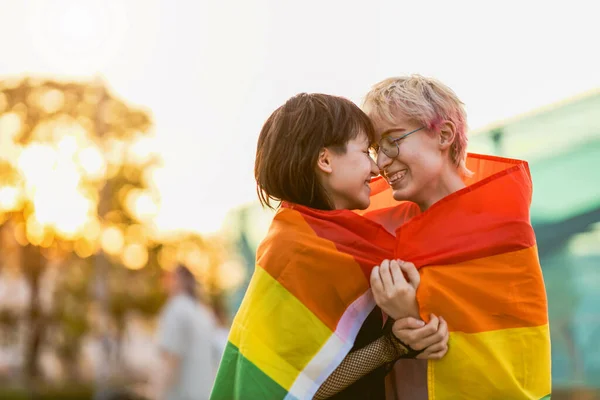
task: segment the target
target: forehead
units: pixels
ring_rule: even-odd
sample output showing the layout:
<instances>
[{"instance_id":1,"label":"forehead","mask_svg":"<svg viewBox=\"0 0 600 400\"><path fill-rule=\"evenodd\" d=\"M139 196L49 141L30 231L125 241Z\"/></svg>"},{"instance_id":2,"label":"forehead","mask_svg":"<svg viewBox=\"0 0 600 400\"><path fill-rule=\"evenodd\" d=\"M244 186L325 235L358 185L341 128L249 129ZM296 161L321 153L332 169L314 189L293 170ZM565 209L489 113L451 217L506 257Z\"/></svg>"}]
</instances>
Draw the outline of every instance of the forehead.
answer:
<instances>
[{"instance_id":1,"label":"forehead","mask_svg":"<svg viewBox=\"0 0 600 400\"><path fill-rule=\"evenodd\" d=\"M391 129L406 128L413 125L414 121L410 118L406 117L402 115L395 115L393 120L389 120L382 118L372 119L375 130L375 138L380 139L385 132Z\"/></svg>"},{"instance_id":2,"label":"forehead","mask_svg":"<svg viewBox=\"0 0 600 400\"><path fill-rule=\"evenodd\" d=\"M348 144L352 143L359 144L367 143L369 142L369 138L365 131L361 129L355 137L351 139L347 142Z\"/></svg>"}]
</instances>

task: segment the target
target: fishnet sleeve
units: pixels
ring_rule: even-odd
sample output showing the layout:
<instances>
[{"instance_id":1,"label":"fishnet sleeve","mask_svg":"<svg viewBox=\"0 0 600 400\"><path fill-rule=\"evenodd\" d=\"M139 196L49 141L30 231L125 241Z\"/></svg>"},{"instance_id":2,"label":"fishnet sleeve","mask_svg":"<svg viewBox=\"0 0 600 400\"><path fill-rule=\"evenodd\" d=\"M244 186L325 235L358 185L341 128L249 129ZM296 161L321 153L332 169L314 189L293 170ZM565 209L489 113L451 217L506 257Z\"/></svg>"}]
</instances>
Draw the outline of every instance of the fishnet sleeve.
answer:
<instances>
[{"instance_id":1,"label":"fishnet sleeve","mask_svg":"<svg viewBox=\"0 0 600 400\"><path fill-rule=\"evenodd\" d=\"M392 366L395 361L401 358L409 358L414 357L415 352L396 338L391 331L391 329L385 329L384 335L367 345L348 354L342 362L320 387L314 397L317 400L326 399L340 392L363 377L380 367L388 365Z\"/></svg>"}]
</instances>

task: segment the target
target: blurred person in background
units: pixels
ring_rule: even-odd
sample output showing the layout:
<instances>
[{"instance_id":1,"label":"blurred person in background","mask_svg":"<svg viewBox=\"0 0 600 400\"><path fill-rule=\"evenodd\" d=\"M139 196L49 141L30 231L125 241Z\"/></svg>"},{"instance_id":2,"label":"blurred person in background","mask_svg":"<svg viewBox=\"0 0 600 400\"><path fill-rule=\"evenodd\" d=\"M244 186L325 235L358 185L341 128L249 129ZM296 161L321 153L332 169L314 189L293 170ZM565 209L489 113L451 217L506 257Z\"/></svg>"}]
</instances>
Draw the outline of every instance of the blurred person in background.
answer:
<instances>
[{"instance_id":1,"label":"blurred person in background","mask_svg":"<svg viewBox=\"0 0 600 400\"><path fill-rule=\"evenodd\" d=\"M160 316L158 331L158 343L160 354L160 363L157 367L153 377L151 397L158 400L201 400L209 398L215 376L217 361L220 357L220 347L218 343L218 329L215 316L211 309L198 300L197 282L194 276L188 268L179 264L166 278L166 282L169 298Z\"/></svg>"}]
</instances>

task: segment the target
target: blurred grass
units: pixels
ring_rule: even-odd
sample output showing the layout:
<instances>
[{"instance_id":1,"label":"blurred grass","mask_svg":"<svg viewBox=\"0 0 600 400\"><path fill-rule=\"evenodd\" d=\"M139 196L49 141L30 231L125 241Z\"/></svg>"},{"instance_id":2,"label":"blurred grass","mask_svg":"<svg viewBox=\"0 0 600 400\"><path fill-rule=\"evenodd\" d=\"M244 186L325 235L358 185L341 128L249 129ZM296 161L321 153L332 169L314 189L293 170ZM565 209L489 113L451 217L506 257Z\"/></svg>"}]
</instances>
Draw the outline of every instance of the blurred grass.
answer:
<instances>
[{"instance_id":1,"label":"blurred grass","mask_svg":"<svg viewBox=\"0 0 600 400\"><path fill-rule=\"evenodd\" d=\"M65 386L63 387L39 387L35 389L21 388L0 388L0 399L5 400L89 400L93 400L94 390L91 386Z\"/></svg>"},{"instance_id":2,"label":"blurred grass","mask_svg":"<svg viewBox=\"0 0 600 400\"><path fill-rule=\"evenodd\" d=\"M69 385L55 386L41 385L34 388L16 387L0 387L0 399L3 400L143 400L142 398L128 393L121 388L113 388L107 389L99 393L97 389L90 385Z\"/></svg>"}]
</instances>

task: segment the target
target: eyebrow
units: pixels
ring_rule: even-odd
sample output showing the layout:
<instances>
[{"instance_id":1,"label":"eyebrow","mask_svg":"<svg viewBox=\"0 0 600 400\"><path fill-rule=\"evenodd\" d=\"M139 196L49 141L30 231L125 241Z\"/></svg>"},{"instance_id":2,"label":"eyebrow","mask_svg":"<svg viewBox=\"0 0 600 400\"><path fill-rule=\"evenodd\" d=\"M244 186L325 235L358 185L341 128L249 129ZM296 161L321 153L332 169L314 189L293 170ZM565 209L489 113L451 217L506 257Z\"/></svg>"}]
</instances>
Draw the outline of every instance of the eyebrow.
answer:
<instances>
[{"instance_id":1,"label":"eyebrow","mask_svg":"<svg viewBox=\"0 0 600 400\"><path fill-rule=\"evenodd\" d=\"M388 129L383 132L382 131L381 138L386 137L392 133L401 133L406 131L406 129L404 128L390 128L392 129Z\"/></svg>"}]
</instances>

